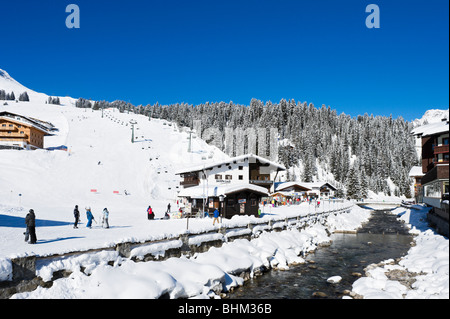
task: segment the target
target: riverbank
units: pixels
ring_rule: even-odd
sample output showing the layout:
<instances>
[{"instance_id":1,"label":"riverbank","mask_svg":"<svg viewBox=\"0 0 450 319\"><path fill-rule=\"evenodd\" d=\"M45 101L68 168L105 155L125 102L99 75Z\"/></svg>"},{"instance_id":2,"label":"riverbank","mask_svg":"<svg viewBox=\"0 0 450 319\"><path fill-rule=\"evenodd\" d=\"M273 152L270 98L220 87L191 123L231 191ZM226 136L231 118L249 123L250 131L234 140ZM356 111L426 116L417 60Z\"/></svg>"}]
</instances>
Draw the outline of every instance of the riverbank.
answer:
<instances>
[{"instance_id":1,"label":"riverbank","mask_svg":"<svg viewBox=\"0 0 450 319\"><path fill-rule=\"evenodd\" d=\"M129 298L220 298L221 294L244 284L245 280L269 269L288 269L289 265L305 262L302 256L330 240L328 230L353 230L370 218L370 211L354 206L349 213L328 216L326 227L318 223L301 230L294 228L278 232L263 232L253 240L240 239L225 243L219 248L212 247L207 252L195 254L192 258L170 258L164 261L135 262L117 255L100 256L96 254L87 254L79 259L66 260L65 268L70 268L72 272L68 277L54 280L50 288L38 287L35 291L16 294L11 298L110 298L114 299ZM39 266L39 274L45 276L61 265L57 262Z\"/></svg>"},{"instance_id":2,"label":"riverbank","mask_svg":"<svg viewBox=\"0 0 450 319\"><path fill-rule=\"evenodd\" d=\"M429 209L418 205L413 208L406 208L402 207L395 209L390 213L397 215L399 219L405 222L410 229L410 233L415 235L414 240L414 246L408 251L407 255L397 260L388 260L368 266L365 270L365 277L360 278L353 283L351 296L356 299L449 299L449 239L438 234L428 226L426 215Z\"/></svg>"},{"instance_id":3,"label":"riverbank","mask_svg":"<svg viewBox=\"0 0 450 319\"><path fill-rule=\"evenodd\" d=\"M306 263L293 266L287 271L271 271L263 276L254 278L228 295L229 299L318 299L341 299L345 296L350 294L353 282L364 274L364 269L374 263L391 258L395 259L406 255L411 246L414 237L409 234L405 224L397 220L396 216L390 214L389 210L372 211L369 220L365 223L354 233L346 233L336 232L330 235L331 243L307 254L305 258Z\"/></svg>"}]
</instances>

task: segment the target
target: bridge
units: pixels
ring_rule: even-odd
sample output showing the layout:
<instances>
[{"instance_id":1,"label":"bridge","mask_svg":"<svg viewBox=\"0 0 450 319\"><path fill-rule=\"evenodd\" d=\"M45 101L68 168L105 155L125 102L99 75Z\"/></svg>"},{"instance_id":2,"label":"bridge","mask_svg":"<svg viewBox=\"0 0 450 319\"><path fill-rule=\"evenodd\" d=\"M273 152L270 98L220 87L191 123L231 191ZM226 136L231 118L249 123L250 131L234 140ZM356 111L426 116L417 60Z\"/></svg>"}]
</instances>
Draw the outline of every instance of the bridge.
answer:
<instances>
[{"instance_id":1,"label":"bridge","mask_svg":"<svg viewBox=\"0 0 450 319\"><path fill-rule=\"evenodd\" d=\"M377 210L387 210L394 209L401 206L403 201L399 200L381 200L367 199L363 199L365 200L355 202L355 204L361 207L366 208Z\"/></svg>"}]
</instances>

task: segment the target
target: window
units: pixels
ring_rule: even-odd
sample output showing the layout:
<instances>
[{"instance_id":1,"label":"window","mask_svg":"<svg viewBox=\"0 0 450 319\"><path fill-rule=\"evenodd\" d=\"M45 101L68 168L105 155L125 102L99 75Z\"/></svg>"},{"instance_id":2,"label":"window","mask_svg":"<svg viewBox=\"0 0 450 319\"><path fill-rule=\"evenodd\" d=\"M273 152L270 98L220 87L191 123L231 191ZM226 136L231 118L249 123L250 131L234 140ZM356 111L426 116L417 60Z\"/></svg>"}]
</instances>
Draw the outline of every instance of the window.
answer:
<instances>
[{"instance_id":1,"label":"window","mask_svg":"<svg viewBox=\"0 0 450 319\"><path fill-rule=\"evenodd\" d=\"M424 187L425 196L428 197L432 197L437 198L441 196L441 192L439 180Z\"/></svg>"},{"instance_id":2,"label":"window","mask_svg":"<svg viewBox=\"0 0 450 319\"><path fill-rule=\"evenodd\" d=\"M450 138L447 137L443 138L443 145L449 145L449 139Z\"/></svg>"},{"instance_id":3,"label":"window","mask_svg":"<svg viewBox=\"0 0 450 319\"><path fill-rule=\"evenodd\" d=\"M238 179L241 180L243 180L243 175L239 175Z\"/></svg>"},{"instance_id":4,"label":"window","mask_svg":"<svg viewBox=\"0 0 450 319\"><path fill-rule=\"evenodd\" d=\"M218 180L222 179L222 175L218 174L216 174L215 177L216 180Z\"/></svg>"},{"instance_id":5,"label":"window","mask_svg":"<svg viewBox=\"0 0 450 319\"><path fill-rule=\"evenodd\" d=\"M243 166L239 166L239 170L243 170Z\"/></svg>"},{"instance_id":6,"label":"window","mask_svg":"<svg viewBox=\"0 0 450 319\"><path fill-rule=\"evenodd\" d=\"M251 206L256 206L257 204L257 200L255 199L251 199Z\"/></svg>"},{"instance_id":7,"label":"window","mask_svg":"<svg viewBox=\"0 0 450 319\"><path fill-rule=\"evenodd\" d=\"M225 179L228 180L232 180L232 175L225 175Z\"/></svg>"},{"instance_id":8,"label":"window","mask_svg":"<svg viewBox=\"0 0 450 319\"><path fill-rule=\"evenodd\" d=\"M24 131L20 131L20 134L24 134Z\"/></svg>"},{"instance_id":9,"label":"window","mask_svg":"<svg viewBox=\"0 0 450 319\"><path fill-rule=\"evenodd\" d=\"M6 124L2 124L2 127L6 127Z\"/></svg>"}]
</instances>

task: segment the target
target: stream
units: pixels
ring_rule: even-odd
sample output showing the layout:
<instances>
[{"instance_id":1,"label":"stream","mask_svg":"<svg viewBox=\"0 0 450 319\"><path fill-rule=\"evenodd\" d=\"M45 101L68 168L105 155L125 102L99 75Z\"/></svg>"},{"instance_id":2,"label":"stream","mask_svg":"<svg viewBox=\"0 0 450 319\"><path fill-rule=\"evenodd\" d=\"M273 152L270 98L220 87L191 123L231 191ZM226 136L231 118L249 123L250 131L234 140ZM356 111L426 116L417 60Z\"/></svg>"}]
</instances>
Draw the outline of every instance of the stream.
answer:
<instances>
[{"instance_id":1,"label":"stream","mask_svg":"<svg viewBox=\"0 0 450 319\"><path fill-rule=\"evenodd\" d=\"M374 211L368 222L355 234L331 234L331 246L321 247L306 256L306 263L290 267L288 271L272 270L261 276L250 279L241 287L228 294L228 299L305 299L316 298L341 299L345 290L351 291L353 282L357 280L359 276L364 275L364 268L373 263L378 263L385 260L399 258L405 255L411 247L412 237L403 223L397 220L396 215L391 214L387 211ZM338 283L330 283L326 280L333 276L341 276L342 280Z\"/></svg>"}]
</instances>

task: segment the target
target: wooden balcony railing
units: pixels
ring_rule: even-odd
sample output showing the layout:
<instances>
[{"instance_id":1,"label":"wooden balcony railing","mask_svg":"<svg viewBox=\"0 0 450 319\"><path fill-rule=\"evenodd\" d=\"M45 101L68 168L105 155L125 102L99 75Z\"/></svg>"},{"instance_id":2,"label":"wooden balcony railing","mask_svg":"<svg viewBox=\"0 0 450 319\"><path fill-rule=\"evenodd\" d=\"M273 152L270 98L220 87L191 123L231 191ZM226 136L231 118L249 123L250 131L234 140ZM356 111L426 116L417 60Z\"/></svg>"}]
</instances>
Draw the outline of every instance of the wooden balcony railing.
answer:
<instances>
[{"instance_id":1,"label":"wooden balcony railing","mask_svg":"<svg viewBox=\"0 0 450 319\"><path fill-rule=\"evenodd\" d=\"M440 146L435 146L434 149L434 154L449 153L449 145L444 145Z\"/></svg>"}]
</instances>

